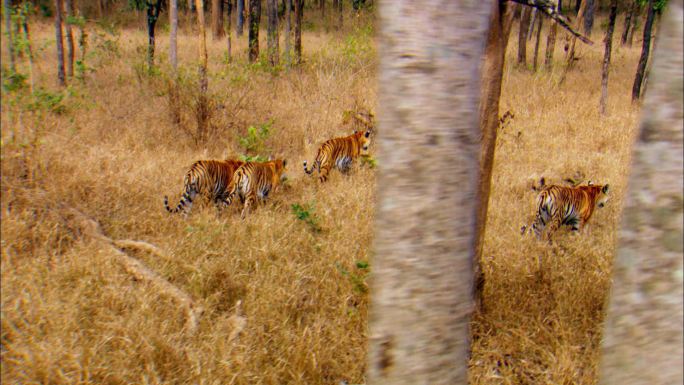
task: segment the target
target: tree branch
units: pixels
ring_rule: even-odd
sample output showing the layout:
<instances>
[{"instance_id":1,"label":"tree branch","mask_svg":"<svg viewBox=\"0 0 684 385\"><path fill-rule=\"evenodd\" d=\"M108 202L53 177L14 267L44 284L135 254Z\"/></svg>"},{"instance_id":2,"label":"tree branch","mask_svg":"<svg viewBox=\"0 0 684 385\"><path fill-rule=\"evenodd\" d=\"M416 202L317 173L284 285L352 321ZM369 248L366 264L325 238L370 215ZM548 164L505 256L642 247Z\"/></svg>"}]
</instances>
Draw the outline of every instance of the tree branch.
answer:
<instances>
[{"instance_id":1,"label":"tree branch","mask_svg":"<svg viewBox=\"0 0 684 385\"><path fill-rule=\"evenodd\" d=\"M561 14L557 12L556 6L552 1L546 0L501 0L504 1L510 1L538 9L560 25L570 33L586 44L593 45L593 41L573 29L569 24L568 20Z\"/></svg>"}]
</instances>

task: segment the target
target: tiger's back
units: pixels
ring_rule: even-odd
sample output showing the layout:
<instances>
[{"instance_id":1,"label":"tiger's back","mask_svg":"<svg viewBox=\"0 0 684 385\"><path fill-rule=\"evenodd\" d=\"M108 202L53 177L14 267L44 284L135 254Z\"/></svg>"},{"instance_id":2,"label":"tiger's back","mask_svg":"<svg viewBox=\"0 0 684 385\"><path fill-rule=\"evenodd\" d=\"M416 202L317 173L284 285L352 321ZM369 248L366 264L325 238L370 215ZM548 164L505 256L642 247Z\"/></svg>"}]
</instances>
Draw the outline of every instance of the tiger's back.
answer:
<instances>
[{"instance_id":1,"label":"tiger's back","mask_svg":"<svg viewBox=\"0 0 684 385\"><path fill-rule=\"evenodd\" d=\"M168 212L175 213L182 211L189 213L192 207L193 201L197 195L201 195L209 200L213 200L217 207L225 199L230 183L235 172L238 168L246 163L239 160L199 160L192 164L184 176L184 190L181 198L177 206L173 209L168 206L168 197L164 196L164 205Z\"/></svg>"},{"instance_id":2,"label":"tiger's back","mask_svg":"<svg viewBox=\"0 0 684 385\"><path fill-rule=\"evenodd\" d=\"M241 216L243 220L252 205L258 201L265 201L270 193L280 185L281 181L285 179L285 174L286 160L276 160L267 162L247 162L236 170L225 200L226 205L230 205L237 196L244 200L244 207Z\"/></svg>"}]
</instances>

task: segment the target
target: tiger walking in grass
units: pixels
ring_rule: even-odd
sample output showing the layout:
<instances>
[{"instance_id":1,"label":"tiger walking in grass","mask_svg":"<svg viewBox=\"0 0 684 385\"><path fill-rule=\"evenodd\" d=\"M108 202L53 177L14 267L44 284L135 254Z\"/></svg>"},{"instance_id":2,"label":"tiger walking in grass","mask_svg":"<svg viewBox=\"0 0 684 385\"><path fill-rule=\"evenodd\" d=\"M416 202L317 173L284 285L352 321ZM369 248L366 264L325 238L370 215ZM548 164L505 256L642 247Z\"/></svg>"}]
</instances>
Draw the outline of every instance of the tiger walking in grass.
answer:
<instances>
[{"instance_id":1,"label":"tiger walking in grass","mask_svg":"<svg viewBox=\"0 0 684 385\"><path fill-rule=\"evenodd\" d=\"M182 196L178 205L174 208L169 207L168 202L168 197L164 195L164 203L166 210L170 213L176 213L184 211L186 215L190 213L194 200L198 194L204 196L209 200L213 200L218 210L223 203L227 195L228 188L236 170L246 163L239 160L199 160L191 165L184 178L184 190Z\"/></svg>"},{"instance_id":2,"label":"tiger walking in grass","mask_svg":"<svg viewBox=\"0 0 684 385\"><path fill-rule=\"evenodd\" d=\"M608 200L609 185L592 185L590 181L586 186L569 187L553 185L545 186L543 177L538 188L539 194L537 200L537 211L535 220L531 227L538 239L542 239L546 227L547 240L551 241L552 234L563 225L571 226L573 231L579 231L591 217L596 207L603 208ZM527 230L527 226L523 226L521 229L523 236Z\"/></svg>"},{"instance_id":3,"label":"tiger walking in grass","mask_svg":"<svg viewBox=\"0 0 684 385\"><path fill-rule=\"evenodd\" d=\"M287 160L274 160L266 162L247 162L236 170L233 177L226 197L224 201L226 205L230 205L237 195L245 203L241 215L242 220L250 210L251 206L258 201L264 202L267 198L270 192L277 188L287 177L285 175Z\"/></svg>"},{"instance_id":4,"label":"tiger walking in grass","mask_svg":"<svg viewBox=\"0 0 684 385\"><path fill-rule=\"evenodd\" d=\"M355 131L351 136L330 139L323 143L319 149L311 169L307 169L307 163L306 159L303 163L305 173L311 175L316 168L319 170L319 178L321 182L325 182L331 169L334 167L344 173L348 171L354 159L362 155L367 154L371 140L370 138L371 132L370 128L364 131Z\"/></svg>"}]
</instances>

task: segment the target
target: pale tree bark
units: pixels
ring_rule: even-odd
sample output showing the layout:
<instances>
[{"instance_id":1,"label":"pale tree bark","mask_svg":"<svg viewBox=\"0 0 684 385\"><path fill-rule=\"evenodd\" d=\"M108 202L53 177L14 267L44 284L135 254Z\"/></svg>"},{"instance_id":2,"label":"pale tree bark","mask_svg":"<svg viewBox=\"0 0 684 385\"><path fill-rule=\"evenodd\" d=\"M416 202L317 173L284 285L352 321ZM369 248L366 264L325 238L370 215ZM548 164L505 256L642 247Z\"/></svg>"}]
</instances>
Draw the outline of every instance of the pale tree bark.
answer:
<instances>
[{"instance_id":1,"label":"pale tree bark","mask_svg":"<svg viewBox=\"0 0 684 385\"><path fill-rule=\"evenodd\" d=\"M602 363L602 384L641 385L683 383L683 284L682 194L683 156L683 112L682 102L684 95L683 56L684 13L682 0L670 0L664 12L656 49L651 81L642 114L641 130L633 152L632 165L613 272L613 285L606 323Z\"/></svg>"},{"instance_id":2,"label":"pale tree bark","mask_svg":"<svg viewBox=\"0 0 684 385\"><path fill-rule=\"evenodd\" d=\"M204 140L206 136L207 128L208 113L209 109L207 96L208 86L207 66L208 60L208 56L206 42L206 35L204 9L203 0L195 0L199 31L199 95L196 108L197 128L197 133L196 140L199 142Z\"/></svg>"},{"instance_id":3,"label":"pale tree bark","mask_svg":"<svg viewBox=\"0 0 684 385\"><path fill-rule=\"evenodd\" d=\"M155 29L158 18L162 4L162 0L157 0L154 2L147 0L147 15L148 37L148 70L151 72L154 66L155 44Z\"/></svg>"},{"instance_id":4,"label":"pale tree bark","mask_svg":"<svg viewBox=\"0 0 684 385\"><path fill-rule=\"evenodd\" d=\"M9 52L10 60L10 69L12 73L16 72L15 59L15 51L12 33L11 14L11 0L3 0L3 9L5 20L6 25L7 47Z\"/></svg>"},{"instance_id":5,"label":"pale tree bark","mask_svg":"<svg viewBox=\"0 0 684 385\"><path fill-rule=\"evenodd\" d=\"M243 32L244 16L244 10L245 0L236 0L236 9L237 13L236 18L236 33L237 37L238 37L242 36Z\"/></svg>"},{"instance_id":6,"label":"pale tree bark","mask_svg":"<svg viewBox=\"0 0 684 385\"><path fill-rule=\"evenodd\" d=\"M212 12L211 16L212 18L211 22L212 28L212 36L213 40L220 40L223 36L224 32L223 27L223 0L212 0Z\"/></svg>"},{"instance_id":7,"label":"pale tree bark","mask_svg":"<svg viewBox=\"0 0 684 385\"><path fill-rule=\"evenodd\" d=\"M66 38L67 44L67 75L72 78L74 74L74 60L75 56L73 35L70 20L73 16L73 9L72 0L64 0L66 20L65 27Z\"/></svg>"},{"instance_id":8,"label":"pale tree bark","mask_svg":"<svg viewBox=\"0 0 684 385\"><path fill-rule=\"evenodd\" d=\"M267 0L267 14L268 18L267 41L268 56L270 64L273 66L277 65L279 61L279 46L278 25L277 4L277 0Z\"/></svg>"},{"instance_id":9,"label":"pale tree bark","mask_svg":"<svg viewBox=\"0 0 684 385\"><path fill-rule=\"evenodd\" d=\"M586 3L586 9L584 15L584 33L589 36L591 35L593 27L595 10L597 6L598 0L584 0Z\"/></svg>"},{"instance_id":10,"label":"pale tree bark","mask_svg":"<svg viewBox=\"0 0 684 385\"><path fill-rule=\"evenodd\" d=\"M57 53L57 72L59 84L62 86L66 85L64 49L62 26L62 0L55 0L55 30Z\"/></svg>"},{"instance_id":11,"label":"pale tree bark","mask_svg":"<svg viewBox=\"0 0 684 385\"><path fill-rule=\"evenodd\" d=\"M499 116L499 105L504 69L506 48L513 22L514 12L510 3L495 1L492 5L492 11L490 15L489 28L484 55L484 62L482 68L482 81L480 89L479 118L481 137L480 177L478 188L478 192L476 253L477 260L474 266L475 276L475 288L474 293L477 306L480 311L484 311L484 304L482 295L484 288L484 277L481 272L480 261L483 251L490 188Z\"/></svg>"},{"instance_id":12,"label":"pale tree bark","mask_svg":"<svg viewBox=\"0 0 684 385\"><path fill-rule=\"evenodd\" d=\"M607 114L606 105L608 94L608 79L611 56L612 44L612 40L617 14L617 0L611 0L611 4L608 29L606 33L605 42L605 49L602 70L602 91L599 106L599 110L600 114L605 116Z\"/></svg>"},{"instance_id":13,"label":"pale tree bark","mask_svg":"<svg viewBox=\"0 0 684 385\"><path fill-rule=\"evenodd\" d=\"M447 2L436 0L417 2L406 0L386 0L380 2L381 47L380 84L380 127L378 137L378 155L383 166L379 174L374 269L371 294L368 384L465 384L469 317L472 307L471 291L475 200L478 166L479 130L474 110L477 104L478 72L487 31L490 4L478 1Z\"/></svg>"},{"instance_id":14,"label":"pale tree bark","mask_svg":"<svg viewBox=\"0 0 684 385\"><path fill-rule=\"evenodd\" d=\"M639 100L644 77L650 51L651 37L652 28L655 15L654 4L655 6L655 0L649 0L648 5L647 19L644 28L642 50L636 73L632 91L632 102L636 102Z\"/></svg>"},{"instance_id":15,"label":"pale tree bark","mask_svg":"<svg viewBox=\"0 0 684 385\"><path fill-rule=\"evenodd\" d=\"M172 67L174 74L177 70L177 41L178 19L178 0L169 0L170 9L169 10L170 33L169 54L169 60Z\"/></svg>"}]
</instances>

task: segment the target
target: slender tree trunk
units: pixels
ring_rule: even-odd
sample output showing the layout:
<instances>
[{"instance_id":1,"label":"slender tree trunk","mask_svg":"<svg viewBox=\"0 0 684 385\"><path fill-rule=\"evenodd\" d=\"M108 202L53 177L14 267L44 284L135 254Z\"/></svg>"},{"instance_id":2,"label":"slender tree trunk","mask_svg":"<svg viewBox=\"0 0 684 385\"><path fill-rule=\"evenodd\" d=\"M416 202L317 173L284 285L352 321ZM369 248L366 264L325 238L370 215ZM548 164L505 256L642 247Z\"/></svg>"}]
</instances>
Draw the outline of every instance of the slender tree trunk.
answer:
<instances>
[{"instance_id":1,"label":"slender tree trunk","mask_svg":"<svg viewBox=\"0 0 684 385\"><path fill-rule=\"evenodd\" d=\"M655 11L654 10L654 0L649 0L647 17L645 27L644 25L643 43L641 55L638 65L632 91L632 102L635 102L639 100L645 71L647 64L650 51L651 35L651 29L652 29Z\"/></svg>"},{"instance_id":2,"label":"slender tree trunk","mask_svg":"<svg viewBox=\"0 0 684 385\"><path fill-rule=\"evenodd\" d=\"M294 3L295 7L294 11L295 15L294 36L294 58L295 64L300 64L302 60L302 43L301 38L304 0L295 0Z\"/></svg>"},{"instance_id":3,"label":"slender tree trunk","mask_svg":"<svg viewBox=\"0 0 684 385\"><path fill-rule=\"evenodd\" d=\"M540 45L541 37L541 33L543 25L543 15L539 15L538 20L538 24L536 38L535 47L534 52L533 67L534 72L537 72L538 68L538 57Z\"/></svg>"},{"instance_id":4,"label":"slender tree trunk","mask_svg":"<svg viewBox=\"0 0 684 385\"><path fill-rule=\"evenodd\" d=\"M322 18L324 18L326 14L325 9L326 4L326 0L319 0L319 6L321 13Z\"/></svg>"},{"instance_id":5,"label":"slender tree trunk","mask_svg":"<svg viewBox=\"0 0 684 385\"><path fill-rule=\"evenodd\" d=\"M245 0L237 0L237 13L236 18L237 16L236 25L236 33L237 37L239 37L243 35L244 14L245 12L244 8Z\"/></svg>"},{"instance_id":6,"label":"slender tree trunk","mask_svg":"<svg viewBox=\"0 0 684 385\"><path fill-rule=\"evenodd\" d=\"M64 60L64 48L62 28L62 0L55 0L55 26L56 36L57 58L58 59L57 66L57 72L59 84L62 86L66 85L65 67Z\"/></svg>"},{"instance_id":7,"label":"slender tree trunk","mask_svg":"<svg viewBox=\"0 0 684 385\"><path fill-rule=\"evenodd\" d=\"M170 32L169 55L169 60L173 70L174 74L177 72L177 41L178 19L178 0L169 0L170 9L169 12Z\"/></svg>"},{"instance_id":8,"label":"slender tree trunk","mask_svg":"<svg viewBox=\"0 0 684 385\"><path fill-rule=\"evenodd\" d=\"M634 0L631 5L628 13L627 13L625 17L624 28L623 33L621 37L621 45L626 45L628 40L629 32L631 26L631 22L632 18L633 17L637 7L637 0Z\"/></svg>"},{"instance_id":9,"label":"slender tree trunk","mask_svg":"<svg viewBox=\"0 0 684 385\"><path fill-rule=\"evenodd\" d=\"M201 142L206 138L208 114L209 111L207 95L208 87L208 78L207 70L208 58L206 42L206 38L205 21L203 0L195 0L196 10L198 20L199 32L199 95L196 109L198 126L197 131L197 140Z\"/></svg>"},{"instance_id":10,"label":"slender tree trunk","mask_svg":"<svg viewBox=\"0 0 684 385\"><path fill-rule=\"evenodd\" d=\"M267 43L268 47L268 55L270 64L273 66L277 65L279 61L279 44L278 27L277 4L277 0L267 0L268 28L267 35L268 39Z\"/></svg>"},{"instance_id":11,"label":"slender tree trunk","mask_svg":"<svg viewBox=\"0 0 684 385\"><path fill-rule=\"evenodd\" d=\"M226 4L227 10L226 32L227 40L227 58L228 62L232 62L232 30L231 32L232 26L232 0L228 0Z\"/></svg>"},{"instance_id":12,"label":"slender tree trunk","mask_svg":"<svg viewBox=\"0 0 684 385\"><path fill-rule=\"evenodd\" d=\"M338 0L337 4L339 13L338 14L338 28L341 30L343 28L344 20L344 15L343 10L344 12L343 0Z\"/></svg>"},{"instance_id":13,"label":"slender tree trunk","mask_svg":"<svg viewBox=\"0 0 684 385\"><path fill-rule=\"evenodd\" d=\"M524 67L526 64L526 51L527 35L532 9L531 7L524 6L520 5L523 7L521 20L519 26L518 46L518 50L517 63Z\"/></svg>"},{"instance_id":14,"label":"slender tree trunk","mask_svg":"<svg viewBox=\"0 0 684 385\"><path fill-rule=\"evenodd\" d=\"M575 5L575 10L576 16L579 12L580 8L582 1L583 0L576 0Z\"/></svg>"},{"instance_id":15,"label":"slender tree trunk","mask_svg":"<svg viewBox=\"0 0 684 385\"><path fill-rule=\"evenodd\" d=\"M552 22L548 33L547 40L544 65L549 71L553 66L553 59L555 48L555 44L557 32L557 23Z\"/></svg>"},{"instance_id":16,"label":"slender tree trunk","mask_svg":"<svg viewBox=\"0 0 684 385\"><path fill-rule=\"evenodd\" d=\"M212 0L212 37L214 41L219 40L223 37L224 32L223 27L223 0Z\"/></svg>"},{"instance_id":17,"label":"slender tree trunk","mask_svg":"<svg viewBox=\"0 0 684 385\"><path fill-rule=\"evenodd\" d=\"M4 0L3 3L4 13L6 26L7 46L9 52L10 60L10 69L12 73L16 72L15 59L15 51L12 33L11 14L12 10L11 5L11 0Z\"/></svg>"},{"instance_id":18,"label":"slender tree trunk","mask_svg":"<svg viewBox=\"0 0 684 385\"><path fill-rule=\"evenodd\" d=\"M286 17L285 24L285 57L286 65L289 66L292 64L291 61L291 24L292 4L290 0L286 0L286 4L285 17Z\"/></svg>"},{"instance_id":19,"label":"slender tree trunk","mask_svg":"<svg viewBox=\"0 0 684 385\"><path fill-rule=\"evenodd\" d=\"M683 354L683 287L682 282L683 260L682 191L684 126L682 105L684 77L682 72L683 58L684 12L682 0L669 0L664 13L653 58L652 80L645 96L640 132L633 151L631 173L627 190L613 271L613 284L606 318L600 384L648 385L657 384L682 384L684 380L682 360Z\"/></svg>"},{"instance_id":20,"label":"slender tree trunk","mask_svg":"<svg viewBox=\"0 0 684 385\"><path fill-rule=\"evenodd\" d=\"M611 4L608 29L606 33L605 42L605 50L602 71L602 91L599 106L599 111L603 116L607 115L606 109L606 105L608 94L608 79L612 45L612 40L615 24L617 13L617 0L611 0Z\"/></svg>"},{"instance_id":21,"label":"slender tree trunk","mask_svg":"<svg viewBox=\"0 0 684 385\"><path fill-rule=\"evenodd\" d=\"M154 67L155 41L155 28L158 18L161 6L161 0L157 0L155 4L150 1L147 4L147 15L148 37L148 70L151 71Z\"/></svg>"},{"instance_id":22,"label":"slender tree trunk","mask_svg":"<svg viewBox=\"0 0 684 385\"><path fill-rule=\"evenodd\" d=\"M72 0L65 0L65 14L67 19L65 25L65 29L67 45L67 75L72 78L74 74L74 60L75 56L73 35L70 20L73 16L73 9Z\"/></svg>"},{"instance_id":23,"label":"slender tree trunk","mask_svg":"<svg viewBox=\"0 0 684 385\"><path fill-rule=\"evenodd\" d=\"M528 24L528 28L526 34L527 40L530 41L532 40L535 26L536 26L537 17L541 15L538 14L536 7L531 12L531 16L530 20Z\"/></svg>"},{"instance_id":24,"label":"slender tree trunk","mask_svg":"<svg viewBox=\"0 0 684 385\"><path fill-rule=\"evenodd\" d=\"M569 45L570 46L567 52L567 56L566 73L571 69L574 64L575 59L575 55L576 45L577 39L573 36ZM578 11L577 18L575 24L576 28L580 28L583 24L586 8L588 4L586 0L583 0L581 3L579 13Z\"/></svg>"},{"instance_id":25,"label":"slender tree trunk","mask_svg":"<svg viewBox=\"0 0 684 385\"><path fill-rule=\"evenodd\" d=\"M584 31L585 35L590 36L592 31L594 20L594 15L597 3L597 0L583 0L587 2L586 7L584 14Z\"/></svg>"},{"instance_id":26,"label":"slender tree trunk","mask_svg":"<svg viewBox=\"0 0 684 385\"><path fill-rule=\"evenodd\" d=\"M24 37L26 44L26 52L28 57L29 65L29 78L30 92L33 93L34 89L35 82L33 70L33 62L34 60L32 52L28 19L27 9L28 5L24 4L22 7L22 24Z\"/></svg>"},{"instance_id":27,"label":"slender tree trunk","mask_svg":"<svg viewBox=\"0 0 684 385\"><path fill-rule=\"evenodd\" d=\"M481 267L486 226L492 170L493 166L499 117L499 106L505 61L505 53L514 16L514 8L509 2L492 2L492 10L489 21L489 28L485 48L480 91L479 118L481 137L480 177L478 185L478 197L475 246L476 256L474 267L475 283L474 288L474 295L477 307L482 313L486 310L482 295L484 290L485 279Z\"/></svg>"},{"instance_id":28,"label":"slender tree trunk","mask_svg":"<svg viewBox=\"0 0 684 385\"><path fill-rule=\"evenodd\" d=\"M469 316L472 308L471 291L474 226L474 201L476 190L479 132L474 111L477 102L478 74L490 7L486 2L463 2L387 0L379 2L383 38L380 73L380 105L382 110L378 140L378 155L383 166L378 178L379 196L375 243L374 274L371 293L369 361L367 384L465 384Z\"/></svg>"},{"instance_id":29,"label":"slender tree trunk","mask_svg":"<svg viewBox=\"0 0 684 385\"><path fill-rule=\"evenodd\" d=\"M261 11L261 0L250 0L249 3L249 50L249 61L254 62L258 60L259 56L259 30Z\"/></svg>"},{"instance_id":30,"label":"slender tree trunk","mask_svg":"<svg viewBox=\"0 0 684 385\"><path fill-rule=\"evenodd\" d=\"M637 28L639 18L641 11L641 7L639 1L635 1L635 9L636 7L635 13L632 18L632 26L629 32L629 34L627 44L630 47L632 47L634 34Z\"/></svg>"}]
</instances>

